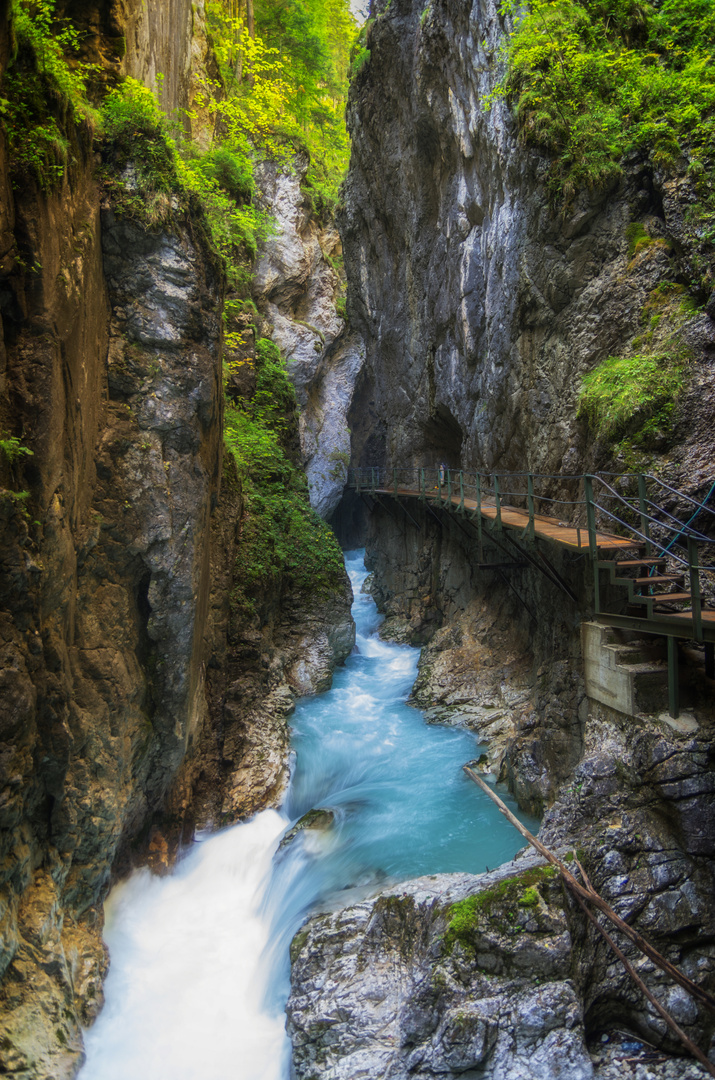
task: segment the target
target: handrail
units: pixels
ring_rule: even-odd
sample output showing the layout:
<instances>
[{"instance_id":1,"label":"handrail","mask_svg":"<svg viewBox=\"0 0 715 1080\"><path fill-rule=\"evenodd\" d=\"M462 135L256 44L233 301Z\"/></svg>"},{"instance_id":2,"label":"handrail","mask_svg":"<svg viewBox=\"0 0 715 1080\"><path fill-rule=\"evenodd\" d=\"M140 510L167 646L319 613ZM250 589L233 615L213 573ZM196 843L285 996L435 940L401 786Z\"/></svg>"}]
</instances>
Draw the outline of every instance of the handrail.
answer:
<instances>
[{"instance_id":1,"label":"handrail","mask_svg":"<svg viewBox=\"0 0 715 1080\"><path fill-rule=\"evenodd\" d=\"M651 479L662 487L679 497L684 499L715 517L715 509L711 509L703 502L696 500L672 487L659 478L650 474L645 474L647 479ZM710 498L715 488L715 484L713 484L706 498Z\"/></svg>"},{"instance_id":2,"label":"handrail","mask_svg":"<svg viewBox=\"0 0 715 1080\"><path fill-rule=\"evenodd\" d=\"M592 611L613 624L642 631L666 635L668 641L669 708L672 716L678 716L677 657L675 639L682 636L706 644L706 672L713 671L712 611L706 611L701 584L701 574L708 574L711 589L715 576L715 566L701 564L697 544L715 545L715 536L709 536L692 525L703 510L715 518L715 512L706 505L715 491L714 481L702 503L649 474L602 473L578 475L468 471L439 465L402 468L362 467L348 469L345 486L353 486L359 495L385 493L399 501L400 495L416 495L438 521L442 520L436 509L470 517L475 528L479 565L484 564L483 544L485 535L498 547L504 547L498 537L504 528L521 530L520 538L562 540L590 558L593 575ZM621 608L602 611L600 571L609 569L611 584L628 585L628 604L645 604L645 620ZM657 493L648 493L649 482L672 494L677 501L696 507L686 522L656 501ZM560 489L578 497L568 499L540 493L534 485L547 480L546 491L553 491L556 480L566 485ZM688 604L678 620L664 618L658 603ZM556 536L557 530L542 529L543 520L572 529L571 536ZM638 547L639 559L619 557L615 550ZM526 561L543 570L539 560L522 551ZM621 567L634 567L635 575L617 576ZM587 553L582 549L582 531L588 538ZM612 524L610 533L599 523L605 519ZM548 508L544 517L536 513L545 503ZM682 591L682 580L687 577L689 591ZM615 482L622 481L625 491L616 490ZM675 545L687 549L681 555L674 551ZM402 507L418 529L416 520ZM519 517L508 516L513 509ZM671 564L664 574L660 568ZM574 601L578 598L566 588Z\"/></svg>"},{"instance_id":3,"label":"handrail","mask_svg":"<svg viewBox=\"0 0 715 1080\"><path fill-rule=\"evenodd\" d=\"M684 530L688 529L688 526L663 508L652 502L650 503L661 511L679 526L678 530L659 519L649 516L649 520L658 525L664 529L685 534ZM593 479L598 479L612 494L616 499L635 513L642 514L641 508L636 509L628 500L604 480L595 475ZM696 531L698 530L691 530L694 537L702 542L709 543L715 543L715 539L706 536ZM621 522L627 528L633 527ZM598 507L606 512L604 507Z\"/></svg>"}]
</instances>

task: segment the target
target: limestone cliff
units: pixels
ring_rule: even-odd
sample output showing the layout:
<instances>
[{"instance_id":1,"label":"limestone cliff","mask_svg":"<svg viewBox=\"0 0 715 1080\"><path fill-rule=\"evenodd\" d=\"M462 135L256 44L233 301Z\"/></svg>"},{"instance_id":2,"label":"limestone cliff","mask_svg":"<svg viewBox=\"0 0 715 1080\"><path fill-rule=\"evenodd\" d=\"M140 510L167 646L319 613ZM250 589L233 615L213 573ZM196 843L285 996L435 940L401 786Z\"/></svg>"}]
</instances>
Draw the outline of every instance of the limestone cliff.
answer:
<instances>
[{"instance_id":1,"label":"limestone cliff","mask_svg":"<svg viewBox=\"0 0 715 1080\"><path fill-rule=\"evenodd\" d=\"M647 465L687 491L704 495L712 480L715 323L697 304L683 304L697 245L684 210L692 196L686 175L666 176L641 158L626 161L623 181L609 190L590 189L555 207L545 187L547 161L522 146L507 101L492 94L503 71L502 48L509 20L495 3L374 3L347 111L354 147L341 220L351 323L365 340L366 357L348 416L354 465L400 467L445 464L467 470L533 472L564 474L630 465L612 446L596 444L576 412L582 376L610 355L629 355L672 339L691 358L673 429L649 448ZM484 767L512 787L523 806L546 813L542 836L556 847L579 846L597 888L680 964L711 986L713 836L707 828L712 788L713 686L694 664L690 691L695 723L673 731L653 702L634 719L588 701L583 683L579 626L593 604L587 563L576 556L499 542L480 566L475 526L429 507L369 500L370 516L364 527L377 604L387 615L384 634L425 645L413 698L433 721L469 723L484 738ZM317 916L296 940L289 1015L298 1076L471 1076L550 1079L562 1076L616 1076L585 1050L587 1039L616 1022L671 1050L668 1034L571 910L540 886L522 902L526 884L454 878L408 883L343 911ZM639 968L706 1051L713 1035L711 1019L639 962ZM629 247L629 225L640 222L645 242ZM453 921L465 896L472 919Z\"/></svg>"},{"instance_id":2,"label":"limestone cliff","mask_svg":"<svg viewBox=\"0 0 715 1080\"><path fill-rule=\"evenodd\" d=\"M353 82L347 117L354 142L341 222L351 320L366 342L366 367L350 417L355 464L431 465L440 460L469 469L574 473L594 464L594 455L576 415L581 376L606 356L630 351L633 338L644 333L643 310L660 282L689 282L694 239L684 226L683 208L691 198L685 178L668 178L641 160L628 161L623 184L611 190L584 189L570 204L553 205L543 184L548 162L520 145L510 107L502 97L489 99L504 68L499 54L508 24L495 3L456 4L443 0L427 4L394 0L374 5L366 42L370 54ZM706 314L690 314L682 331L694 360L692 375L696 396L712 392L715 327ZM669 473L681 487L697 489L708 450L698 448L698 469L682 469L686 450ZM630 256L626 227L640 221L656 241ZM696 423L692 403L685 408L677 442L686 443Z\"/></svg>"},{"instance_id":3,"label":"limestone cliff","mask_svg":"<svg viewBox=\"0 0 715 1080\"><path fill-rule=\"evenodd\" d=\"M364 361L364 347L359 335L348 329L336 306L343 289L341 238L331 220L323 224L312 212L307 194L300 188L309 164L305 155L299 153L289 167L279 168L268 162L259 169L260 196L274 218L274 232L263 245L254 278L254 297L273 337L288 360L288 370L296 389L300 408L300 443L313 506L323 519L331 516L342 497L350 455L350 432L347 419Z\"/></svg>"},{"instance_id":4,"label":"limestone cliff","mask_svg":"<svg viewBox=\"0 0 715 1080\"><path fill-rule=\"evenodd\" d=\"M89 129L62 115L71 154L62 184L49 191L9 173L5 135L0 129L0 550L0 651L2 655L0 739L0 1070L22 1079L73 1076L82 1061L81 1025L90 1023L101 1005L107 959L101 937L103 899L113 877L145 859L165 870L186 830L243 816L279 797L287 766L286 718L295 695L321 686L352 645L349 586L304 605L281 579L250 627L232 613L229 596L244 570L241 549L242 491L235 470L222 461L222 269L212 249L201 209L193 196L168 198L155 222L127 212L101 163ZM205 43L200 6L183 2L152 5L77 5L87 59L101 63L109 80L125 71L149 80L163 68L166 108L186 107ZM8 61L9 6L0 6L0 69Z\"/></svg>"}]
</instances>

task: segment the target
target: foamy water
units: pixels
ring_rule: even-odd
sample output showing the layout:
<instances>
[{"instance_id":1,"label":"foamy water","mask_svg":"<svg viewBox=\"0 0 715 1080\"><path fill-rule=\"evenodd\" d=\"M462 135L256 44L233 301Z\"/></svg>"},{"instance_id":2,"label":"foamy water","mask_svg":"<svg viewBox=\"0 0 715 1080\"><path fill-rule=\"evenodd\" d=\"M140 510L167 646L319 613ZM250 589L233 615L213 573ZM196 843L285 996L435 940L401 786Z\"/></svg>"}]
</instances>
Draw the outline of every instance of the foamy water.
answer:
<instances>
[{"instance_id":1,"label":"foamy water","mask_svg":"<svg viewBox=\"0 0 715 1080\"><path fill-rule=\"evenodd\" d=\"M345 888L376 888L420 874L453 871L478 872L512 857L522 841L487 798L464 775L460 766L479 752L475 737L465 730L425 725L420 713L404 704L416 674L418 650L381 641L375 634L380 621L373 600L359 591L366 574L360 551L345 556L355 593L356 649L328 692L300 702L292 719L295 762L283 812L265 811L250 821L199 841L170 877L157 879L144 869L113 890L107 904L105 937L112 957L104 1010L86 1037L87 1061L80 1080L284 1080L289 1075L289 1045L284 1029L284 1007L289 985L288 945L309 911L320 904L339 902ZM326 832L304 831L287 847L277 850L283 832L311 808L330 809L334 824Z\"/></svg>"}]
</instances>

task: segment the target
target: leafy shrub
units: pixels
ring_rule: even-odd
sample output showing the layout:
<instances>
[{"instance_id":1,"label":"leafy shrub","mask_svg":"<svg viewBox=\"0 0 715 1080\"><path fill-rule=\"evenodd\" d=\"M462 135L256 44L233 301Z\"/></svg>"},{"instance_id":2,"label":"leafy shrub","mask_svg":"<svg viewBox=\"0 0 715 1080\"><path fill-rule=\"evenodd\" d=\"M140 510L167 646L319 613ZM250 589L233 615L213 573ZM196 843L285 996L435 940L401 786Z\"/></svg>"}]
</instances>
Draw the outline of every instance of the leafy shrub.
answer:
<instances>
[{"instance_id":1,"label":"leafy shrub","mask_svg":"<svg viewBox=\"0 0 715 1080\"><path fill-rule=\"evenodd\" d=\"M638 0L583 0L582 4L561 0L532 0L528 12L518 18L507 49L508 73L497 93L506 94L515 104L522 139L552 154L551 190L554 197L570 198L580 186L606 186L620 176L622 156L635 149L649 154L653 164L668 168L685 149L710 172L709 154L712 141L715 100L715 70L711 62L715 44L714 0L666 0L657 9Z\"/></svg>"},{"instance_id":2,"label":"leafy shrub","mask_svg":"<svg viewBox=\"0 0 715 1080\"><path fill-rule=\"evenodd\" d=\"M360 47L356 51L351 63L350 70L350 78L355 79L363 68L367 65L371 57L371 50L364 47Z\"/></svg>"},{"instance_id":3,"label":"leafy shrub","mask_svg":"<svg viewBox=\"0 0 715 1080\"><path fill-rule=\"evenodd\" d=\"M6 435L0 438L0 448L6 460L11 464L25 456L33 456L33 451L21 444L20 440L14 436Z\"/></svg>"},{"instance_id":4,"label":"leafy shrub","mask_svg":"<svg viewBox=\"0 0 715 1080\"><path fill-rule=\"evenodd\" d=\"M214 180L218 187L238 203L245 203L251 201L254 191L253 163L248 145L239 146L228 144L220 144L198 160L197 168L205 176Z\"/></svg>"},{"instance_id":5,"label":"leafy shrub","mask_svg":"<svg viewBox=\"0 0 715 1080\"><path fill-rule=\"evenodd\" d=\"M78 33L69 20L56 18L55 0L37 0L33 3L17 0L13 8L13 24L16 46L3 79L0 106L8 139L13 182L17 186L29 177L33 178L44 192L55 189L62 181L71 157L71 140L83 135L89 147L96 114L86 98L86 82L93 70L90 65L67 61L65 54L76 52L80 46Z\"/></svg>"},{"instance_id":6,"label":"leafy shrub","mask_svg":"<svg viewBox=\"0 0 715 1080\"><path fill-rule=\"evenodd\" d=\"M256 390L250 401L226 408L225 441L236 462L243 484L245 511L241 524L241 542L236 571L236 584L232 598L235 609L249 613L254 610L258 599L268 588L282 578L301 591L323 595L339 586L344 573L341 550L331 530L317 516L309 505L305 477L293 461L287 448L296 431L297 409L295 394L279 350L272 341L263 338L257 343Z\"/></svg>"},{"instance_id":7,"label":"leafy shrub","mask_svg":"<svg viewBox=\"0 0 715 1080\"><path fill-rule=\"evenodd\" d=\"M128 164L136 169L138 183L144 192L169 194L181 190L181 184L178 172L176 147L168 132L166 121L153 93L135 79L129 77L106 96L101 110L103 132L114 170L121 172Z\"/></svg>"}]
</instances>

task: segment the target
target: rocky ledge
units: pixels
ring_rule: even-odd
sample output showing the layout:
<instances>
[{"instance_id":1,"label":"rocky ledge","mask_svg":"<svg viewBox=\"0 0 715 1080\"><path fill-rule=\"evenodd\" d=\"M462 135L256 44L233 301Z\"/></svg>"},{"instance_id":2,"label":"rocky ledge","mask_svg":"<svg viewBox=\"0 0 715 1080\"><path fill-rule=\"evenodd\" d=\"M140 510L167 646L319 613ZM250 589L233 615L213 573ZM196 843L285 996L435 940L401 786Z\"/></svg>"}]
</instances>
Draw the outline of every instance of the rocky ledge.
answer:
<instances>
[{"instance_id":1,"label":"rocky ledge","mask_svg":"<svg viewBox=\"0 0 715 1080\"><path fill-rule=\"evenodd\" d=\"M700 1076L705 1070L681 1057L666 1028L564 890L557 874L525 851L497 871L480 875L440 875L403 883L345 909L315 915L294 941L292 983L288 1014L296 1074L302 1080L353 1080L372 1078L478 1077L482 1080L545 1080L590 1078ZM697 734L684 734L655 719L626 720L613 713L594 712L586 724L584 757L543 821L541 838L567 859L575 848L600 894L674 963L700 984L715 989L712 856L715 837L711 807L715 785L708 748L712 731L703 717ZM713 1020L623 939L619 942L643 980L695 1042L708 1051L713 1033Z\"/></svg>"}]
</instances>

